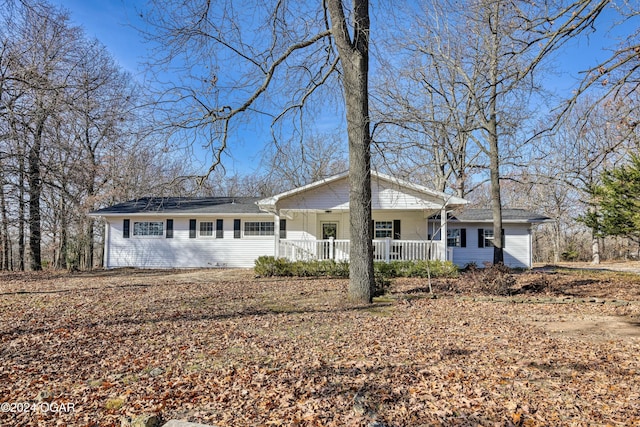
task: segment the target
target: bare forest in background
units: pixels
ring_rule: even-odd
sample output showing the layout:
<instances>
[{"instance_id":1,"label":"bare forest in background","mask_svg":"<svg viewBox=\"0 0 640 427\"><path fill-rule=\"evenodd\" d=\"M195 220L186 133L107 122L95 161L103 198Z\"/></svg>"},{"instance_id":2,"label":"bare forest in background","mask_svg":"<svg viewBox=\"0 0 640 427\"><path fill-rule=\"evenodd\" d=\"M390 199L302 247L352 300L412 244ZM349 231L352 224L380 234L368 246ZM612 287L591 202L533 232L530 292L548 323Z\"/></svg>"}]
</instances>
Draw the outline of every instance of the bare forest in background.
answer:
<instances>
[{"instance_id":1,"label":"bare forest in background","mask_svg":"<svg viewBox=\"0 0 640 427\"><path fill-rule=\"evenodd\" d=\"M595 207L588 190L600 182L603 171L624 164L639 148L640 25L625 25L633 30L607 48L608 59L583 71L570 95L557 94L550 83L563 72L553 67L558 48L569 39L586 39L591 31L606 31L605 13L612 25L637 23L640 10L635 3L600 1L543 2L546 8L519 1L479 0L468 2L469 8L453 8L446 2L433 1L406 7L383 3L371 8L372 32L369 72L371 168L470 200L473 207L494 208L498 206L528 209L552 218L555 222L538 226L534 234L534 262L638 258L638 246L623 238L599 237L575 218ZM342 116L343 91L339 84L329 84L322 79L338 70L338 82L344 79L337 57L327 56L324 66L300 68L301 73L314 71L313 85L300 88L297 94L304 102L284 104L281 114L266 123L258 167L251 173L234 172L221 160L234 146L212 144L207 148L216 160L204 172L196 167L197 148L207 144L194 140L191 124L171 127L157 86L147 85L124 70L100 41L92 39L72 22L68 12L41 0L0 0L0 270L38 270L44 268L88 269L102 265L102 224L86 216L91 210L143 196L267 196L349 169L346 127L339 119L334 129L314 128L312 117L329 104ZM322 99L319 107L304 103L312 96ZM384 16L390 24L384 30L375 23ZM265 109L276 101L268 98L255 108ZM290 79L294 72L289 70L272 78ZM317 14L320 34L327 18ZM337 48L329 41L318 53ZM353 11L346 7L346 21ZM341 2L330 2L337 9Z\"/></svg>"}]
</instances>

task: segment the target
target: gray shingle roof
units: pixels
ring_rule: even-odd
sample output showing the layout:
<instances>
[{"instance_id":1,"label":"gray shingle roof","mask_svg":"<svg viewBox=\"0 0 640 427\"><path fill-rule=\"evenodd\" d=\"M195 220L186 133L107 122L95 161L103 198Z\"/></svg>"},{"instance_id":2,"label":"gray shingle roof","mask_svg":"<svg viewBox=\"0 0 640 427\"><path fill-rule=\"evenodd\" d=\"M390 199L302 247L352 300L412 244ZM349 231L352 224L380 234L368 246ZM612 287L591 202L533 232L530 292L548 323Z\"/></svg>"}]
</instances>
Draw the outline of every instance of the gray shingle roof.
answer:
<instances>
[{"instance_id":1,"label":"gray shingle roof","mask_svg":"<svg viewBox=\"0 0 640 427\"><path fill-rule=\"evenodd\" d=\"M525 222L532 223L549 221L551 218L523 209L514 209L502 208L503 222ZM465 209L460 212L456 212L451 215L451 220L457 220L461 222L488 222L492 221L492 211L489 209Z\"/></svg>"},{"instance_id":2,"label":"gray shingle roof","mask_svg":"<svg viewBox=\"0 0 640 427\"><path fill-rule=\"evenodd\" d=\"M262 214L255 202L260 199L256 197L199 197L195 198L179 197L148 197L129 201L101 209L91 212L94 216L137 214L143 214L147 213L152 214L201 214L232 213L241 214Z\"/></svg>"}]
</instances>

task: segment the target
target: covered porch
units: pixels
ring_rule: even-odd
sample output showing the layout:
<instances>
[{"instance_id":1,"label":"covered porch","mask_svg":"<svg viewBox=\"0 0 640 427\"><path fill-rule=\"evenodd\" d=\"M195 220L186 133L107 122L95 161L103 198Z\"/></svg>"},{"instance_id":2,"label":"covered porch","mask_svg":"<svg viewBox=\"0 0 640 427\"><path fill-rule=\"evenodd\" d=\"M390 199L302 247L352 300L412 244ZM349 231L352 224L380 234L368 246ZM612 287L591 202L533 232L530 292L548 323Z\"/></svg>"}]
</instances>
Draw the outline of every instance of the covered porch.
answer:
<instances>
[{"instance_id":1,"label":"covered porch","mask_svg":"<svg viewBox=\"0 0 640 427\"><path fill-rule=\"evenodd\" d=\"M373 240L373 260L380 262L426 260L445 260L450 259L450 254L443 250L439 241L409 240L396 240L388 238L382 240ZM350 240L329 238L322 240L295 240L283 239L279 240L278 256L291 261L329 260L338 261L349 261L350 245Z\"/></svg>"},{"instance_id":2,"label":"covered porch","mask_svg":"<svg viewBox=\"0 0 640 427\"><path fill-rule=\"evenodd\" d=\"M377 261L410 260L446 260L451 258L447 253L447 213L466 204L466 200L391 177L372 171L372 196L373 259ZM324 260L347 261L350 253L349 176L345 173L258 201L260 210L274 214L274 256L292 260ZM434 216L440 218L436 222Z\"/></svg>"}]
</instances>

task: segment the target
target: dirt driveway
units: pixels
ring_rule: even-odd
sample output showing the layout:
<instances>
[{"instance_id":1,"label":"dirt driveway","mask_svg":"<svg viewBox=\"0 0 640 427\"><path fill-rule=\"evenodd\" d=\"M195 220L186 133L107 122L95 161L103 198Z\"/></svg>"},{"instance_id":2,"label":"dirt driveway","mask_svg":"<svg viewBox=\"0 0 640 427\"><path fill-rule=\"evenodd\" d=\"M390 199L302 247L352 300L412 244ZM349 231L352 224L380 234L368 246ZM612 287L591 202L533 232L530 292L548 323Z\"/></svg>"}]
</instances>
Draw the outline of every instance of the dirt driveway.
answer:
<instances>
[{"instance_id":1,"label":"dirt driveway","mask_svg":"<svg viewBox=\"0 0 640 427\"><path fill-rule=\"evenodd\" d=\"M559 267L576 269L593 270L603 270L628 272L640 274L640 261L627 261L623 262L608 261L598 264L594 264L586 262L562 262L557 264Z\"/></svg>"}]
</instances>

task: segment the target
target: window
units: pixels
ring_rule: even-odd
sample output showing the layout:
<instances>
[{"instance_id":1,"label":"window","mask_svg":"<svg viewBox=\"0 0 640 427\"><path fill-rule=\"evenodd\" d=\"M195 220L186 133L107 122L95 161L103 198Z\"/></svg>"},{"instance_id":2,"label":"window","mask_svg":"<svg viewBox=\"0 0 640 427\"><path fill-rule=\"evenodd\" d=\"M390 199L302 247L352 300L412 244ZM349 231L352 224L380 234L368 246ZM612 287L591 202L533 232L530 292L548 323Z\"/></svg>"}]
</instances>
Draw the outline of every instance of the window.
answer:
<instances>
[{"instance_id":1,"label":"window","mask_svg":"<svg viewBox=\"0 0 640 427\"><path fill-rule=\"evenodd\" d=\"M133 233L134 236L163 236L164 232L164 222L160 221L146 221L142 222L134 222Z\"/></svg>"},{"instance_id":2,"label":"window","mask_svg":"<svg viewBox=\"0 0 640 427\"><path fill-rule=\"evenodd\" d=\"M447 247L466 247L466 229L462 228L447 228Z\"/></svg>"},{"instance_id":3,"label":"window","mask_svg":"<svg viewBox=\"0 0 640 427\"><path fill-rule=\"evenodd\" d=\"M478 248L487 247L494 247L494 234L493 229L478 229ZM505 246L504 230L502 230L502 234L501 238L502 248L506 247Z\"/></svg>"},{"instance_id":4,"label":"window","mask_svg":"<svg viewBox=\"0 0 640 427\"><path fill-rule=\"evenodd\" d=\"M213 236L213 222L207 221L201 221L200 224L200 236Z\"/></svg>"},{"instance_id":5,"label":"window","mask_svg":"<svg viewBox=\"0 0 640 427\"><path fill-rule=\"evenodd\" d=\"M494 236L493 229L479 229L479 247L493 247L493 240Z\"/></svg>"},{"instance_id":6,"label":"window","mask_svg":"<svg viewBox=\"0 0 640 427\"><path fill-rule=\"evenodd\" d=\"M286 239L287 237L286 219L280 219L280 238L282 239Z\"/></svg>"},{"instance_id":7,"label":"window","mask_svg":"<svg viewBox=\"0 0 640 427\"><path fill-rule=\"evenodd\" d=\"M393 237L393 221L375 221L375 238L379 239L382 238L389 238Z\"/></svg>"},{"instance_id":8,"label":"window","mask_svg":"<svg viewBox=\"0 0 640 427\"><path fill-rule=\"evenodd\" d=\"M401 224L401 220L395 220L391 221L374 221L374 238L378 239L391 238L395 240L401 239L401 229L400 231Z\"/></svg>"},{"instance_id":9,"label":"window","mask_svg":"<svg viewBox=\"0 0 640 427\"><path fill-rule=\"evenodd\" d=\"M273 236L275 231L274 222L264 222L252 221L248 221L244 223L244 232L245 236Z\"/></svg>"}]
</instances>

